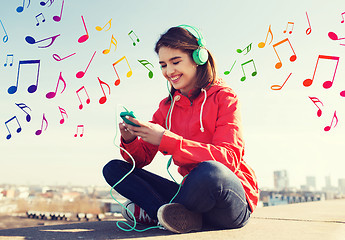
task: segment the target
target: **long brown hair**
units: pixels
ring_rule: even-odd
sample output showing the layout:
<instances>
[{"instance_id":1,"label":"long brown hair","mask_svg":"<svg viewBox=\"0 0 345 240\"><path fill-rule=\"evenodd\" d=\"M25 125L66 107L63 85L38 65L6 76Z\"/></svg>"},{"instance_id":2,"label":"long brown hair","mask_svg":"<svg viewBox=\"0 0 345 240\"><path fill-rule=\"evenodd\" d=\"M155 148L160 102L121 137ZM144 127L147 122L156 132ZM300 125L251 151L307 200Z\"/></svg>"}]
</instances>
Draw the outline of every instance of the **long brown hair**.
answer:
<instances>
[{"instance_id":1,"label":"long brown hair","mask_svg":"<svg viewBox=\"0 0 345 240\"><path fill-rule=\"evenodd\" d=\"M161 35L155 46L155 52L158 54L160 47L166 47L180 50L188 54L193 59L192 55L194 50L198 49L199 47L196 37L187 30L181 27L171 27L168 31ZM207 62L203 65L198 65L197 70L196 77L197 79L195 88L190 97L191 99L195 99L201 91L201 89L210 86L215 82L216 78L216 68L214 59L211 53L207 49L208 53L208 58ZM172 85L171 87L170 94L173 96L176 90ZM170 99L168 96L167 103Z\"/></svg>"}]
</instances>

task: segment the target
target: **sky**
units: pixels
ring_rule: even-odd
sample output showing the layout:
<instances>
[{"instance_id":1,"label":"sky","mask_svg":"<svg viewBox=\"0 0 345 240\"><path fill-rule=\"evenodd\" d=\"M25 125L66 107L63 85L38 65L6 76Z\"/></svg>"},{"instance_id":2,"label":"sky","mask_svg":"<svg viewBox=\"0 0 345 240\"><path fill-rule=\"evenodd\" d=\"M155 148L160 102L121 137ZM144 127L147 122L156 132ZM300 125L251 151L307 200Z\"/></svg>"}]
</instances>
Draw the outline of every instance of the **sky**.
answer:
<instances>
[{"instance_id":1,"label":"sky","mask_svg":"<svg viewBox=\"0 0 345 240\"><path fill-rule=\"evenodd\" d=\"M109 160L121 158L118 148L114 144L120 143L116 124L123 106L134 112L138 119L149 122L161 99L167 96L166 80L162 76L154 46L160 35L173 26L188 24L200 29L206 41L206 46L215 57L219 76L237 93L240 99L245 142L246 146L244 159L255 170L260 188L273 187L273 170L288 170L291 186L298 187L306 182L306 176L316 176L318 189L325 185L325 176L330 176L335 186L338 178L344 178L345 120L345 98L339 94L345 90L345 64L343 59L345 52L345 25L343 20L345 5L340 1L230 1L224 0L200 1L138 1L101 0L97 1L65 0L48 0L43 7L40 0L8 1L0 0L0 6L0 128L0 183L21 184L58 184L107 186L102 175L102 168ZM165 177L169 177L166 168L168 158L159 153L147 169ZM169 171L179 180L176 167L172 166ZM328 36L329 32L335 33L340 40L333 40ZM306 79L313 79L311 86L302 85ZM323 88L326 81L333 82L331 87ZM281 68L275 68L280 58ZM266 40L265 46L259 45ZM246 79L241 81L245 73Z\"/></svg>"}]
</instances>

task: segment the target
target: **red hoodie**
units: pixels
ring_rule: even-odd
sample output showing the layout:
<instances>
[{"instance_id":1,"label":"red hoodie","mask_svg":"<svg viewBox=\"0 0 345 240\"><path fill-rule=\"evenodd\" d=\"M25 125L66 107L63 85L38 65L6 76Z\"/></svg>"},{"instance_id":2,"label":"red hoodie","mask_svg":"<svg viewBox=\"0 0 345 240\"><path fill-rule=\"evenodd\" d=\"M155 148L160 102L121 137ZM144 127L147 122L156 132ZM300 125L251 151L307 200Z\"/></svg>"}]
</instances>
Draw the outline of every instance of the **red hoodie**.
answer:
<instances>
[{"instance_id":1,"label":"red hoodie","mask_svg":"<svg viewBox=\"0 0 345 240\"><path fill-rule=\"evenodd\" d=\"M170 130L165 131L159 147L146 142L139 138L127 144L121 138L121 146L131 154L136 163L136 167L141 168L151 163L158 150L165 155L172 155L174 163L178 166L179 173L183 176L187 174L202 161L214 160L222 163L235 173L240 180L244 188L247 200L253 212L256 207L259 197L259 193L256 176L254 172L248 164L243 160L244 150L244 143L242 137L242 132L241 119L238 98L231 88L227 87L220 78L215 84L205 91L203 90L192 102L178 91L174 93L172 108L168 117L168 112L171 105L164 98L160 103L159 108L154 114L151 122L156 123ZM132 162L129 156L123 151L120 152L126 161Z\"/></svg>"}]
</instances>

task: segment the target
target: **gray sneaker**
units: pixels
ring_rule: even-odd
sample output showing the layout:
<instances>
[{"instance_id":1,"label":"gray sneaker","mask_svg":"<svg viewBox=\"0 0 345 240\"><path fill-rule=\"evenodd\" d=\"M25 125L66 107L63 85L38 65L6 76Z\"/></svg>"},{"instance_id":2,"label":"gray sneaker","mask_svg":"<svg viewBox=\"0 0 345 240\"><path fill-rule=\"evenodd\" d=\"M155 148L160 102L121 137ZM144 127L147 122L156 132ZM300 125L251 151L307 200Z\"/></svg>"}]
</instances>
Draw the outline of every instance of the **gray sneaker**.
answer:
<instances>
[{"instance_id":1,"label":"gray sneaker","mask_svg":"<svg viewBox=\"0 0 345 240\"><path fill-rule=\"evenodd\" d=\"M129 210L133 214L136 221L136 222L141 224L148 225L156 226L157 224L157 220L150 218L150 217L146 212L145 210L141 208L133 202L129 200L125 202L124 205L127 209L123 208L122 209L122 216L128 221L132 223L134 222L133 217L128 211Z\"/></svg>"}]
</instances>

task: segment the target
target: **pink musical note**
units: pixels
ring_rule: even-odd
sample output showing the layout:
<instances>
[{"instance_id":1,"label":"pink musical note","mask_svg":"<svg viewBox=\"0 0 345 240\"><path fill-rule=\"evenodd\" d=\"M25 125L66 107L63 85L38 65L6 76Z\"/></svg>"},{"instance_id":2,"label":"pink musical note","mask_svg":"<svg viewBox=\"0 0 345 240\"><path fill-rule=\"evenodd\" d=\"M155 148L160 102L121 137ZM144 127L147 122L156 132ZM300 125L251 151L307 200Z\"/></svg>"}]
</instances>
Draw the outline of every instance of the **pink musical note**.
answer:
<instances>
[{"instance_id":1,"label":"pink musical note","mask_svg":"<svg viewBox=\"0 0 345 240\"><path fill-rule=\"evenodd\" d=\"M24 110L26 108L28 108L31 112L31 110L27 105L23 103L18 103L20 104L15 103L19 108L27 114L26 117L26 121L29 122L31 121L31 117L29 113Z\"/></svg>"},{"instance_id":2,"label":"pink musical note","mask_svg":"<svg viewBox=\"0 0 345 240\"><path fill-rule=\"evenodd\" d=\"M83 137L84 131L84 125L77 125L77 129L75 134L74 137L77 137L78 135L78 131L80 127L82 134L81 132L80 137Z\"/></svg>"},{"instance_id":3,"label":"pink musical note","mask_svg":"<svg viewBox=\"0 0 345 240\"><path fill-rule=\"evenodd\" d=\"M43 112L43 117L41 127L41 129L36 131L35 133L36 135L40 135L42 133L43 129L44 121L46 125L44 131L46 130L48 126L48 122L46 118L44 113Z\"/></svg>"},{"instance_id":4,"label":"pink musical note","mask_svg":"<svg viewBox=\"0 0 345 240\"><path fill-rule=\"evenodd\" d=\"M306 13L306 14L308 22L309 27L306 31L306 34L309 35L310 34L312 30L309 19L307 12Z\"/></svg>"},{"instance_id":5,"label":"pink musical note","mask_svg":"<svg viewBox=\"0 0 345 240\"><path fill-rule=\"evenodd\" d=\"M60 34L50 37L40 40L36 41L33 37L29 36L26 36L25 39L27 43L31 44L35 44L46 40L51 39L51 41L48 45L44 46L38 46L38 48L46 48L50 46L55 42L56 38L60 36Z\"/></svg>"},{"instance_id":6,"label":"pink musical note","mask_svg":"<svg viewBox=\"0 0 345 240\"><path fill-rule=\"evenodd\" d=\"M18 6L16 10L19 14L20 13L23 12L25 3L25 0L23 0L23 2L22 6ZM30 4L30 0L28 2L27 8L28 8Z\"/></svg>"},{"instance_id":7,"label":"pink musical note","mask_svg":"<svg viewBox=\"0 0 345 240\"><path fill-rule=\"evenodd\" d=\"M340 96L345 97L345 91L344 89L341 93L340 91Z\"/></svg>"},{"instance_id":8,"label":"pink musical note","mask_svg":"<svg viewBox=\"0 0 345 240\"><path fill-rule=\"evenodd\" d=\"M319 55L318 59L317 60L315 68L312 79L307 79L303 81L303 85L306 87L309 87L313 83L315 75L319 60L322 59L335 60L337 61L333 77L332 81L326 81L323 83L323 87L326 89L331 87L333 84L339 61L339 57L335 56L333 56Z\"/></svg>"},{"instance_id":9,"label":"pink musical note","mask_svg":"<svg viewBox=\"0 0 345 240\"><path fill-rule=\"evenodd\" d=\"M12 61L10 62L9 66L12 66L13 64L13 56L15 55L11 54L7 54L6 59L6 61L4 65L5 68L8 64L8 58L11 58Z\"/></svg>"},{"instance_id":10,"label":"pink musical note","mask_svg":"<svg viewBox=\"0 0 345 240\"><path fill-rule=\"evenodd\" d=\"M72 56L76 54L77 53L73 53L73 54L67 56L63 58L62 58L58 55L57 54L53 54L52 57L57 61L61 61Z\"/></svg>"},{"instance_id":11,"label":"pink musical note","mask_svg":"<svg viewBox=\"0 0 345 240\"><path fill-rule=\"evenodd\" d=\"M153 65L149 62L146 60L138 60L138 62L142 64L148 71L149 69L148 75L151 80L153 78L153 74L152 70L151 70L145 65L151 65L153 68Z\"/></svg>"},{"instance_id":12,"label":"pink musical note","mask_svg":"<svg viewBox=\"0 0 345 240\"><path fill-rule=\"evenodd\" d=\"M288 38L285 39L275 44L273 44L273 48L279 60L279 61L275 66L276 69L278 69L282 67L282 63L280 58L276 50L276 47L283 43L288 42L293 52L293 55L291 55L290 60L292 62L294 62L295 61L297 57L295 52Z\"/></svg>"},{"instance_id":13,"label":"pink musical note","mask_svg":"<svg viewBox=\"0 0 345 240\"><path fill-rule=\"evenodd\" d=\"M76 91L76 93L80 102L79 109L82 109L83 107L83 105L81 99L79 95L79 92L82 90L84 90L87 97L86 102L88 104L90 103L90 99L88 94L84 86L80 88L80 89Z\"/></svg>"},{"instance_id":14,"label":"pink musical note","mask_svg":"<svg viewBox=\"0 0 345 240\"><path fill-rule=\"evenodd\" d=\"M60 16L54 16L53 19L55 22L60 22L62 17L62 13L64 4L64 0L63 0L61 9Z\"/></svg>"},{"instance_id":15,"label":"pink musical note","mask_svg":"<svg viewBox=\"0 0 345 240\"><path fill-rule=\"evenodd\" d=\"M344 16L345 12L344 11L341 15L342 19L341 23L344 23Z\"/></svg>"},{"instance_id":16,"label":"pink musical note","mask_svg":"<svg viewBox=\"0 0 345 240\"><path fill-rule=\"evenodd\" d=\"M85 74L88 69L88 68L96 53L96 51L95 51L85 70L86 71L79 71L76 75L77 78L82 78Z\"/></svg>"},{"instance_id":17,"label":"pink musical note","mask_svg":"<svg viewBox=\"0 0 345 240\"><path fill-rule=\"evenodd\" d=\"M336 111L335 111L330 125L325 127L324 130L325 131L329 131L331 128L333 124L333 120L335 120L335 123L333 127L334 129L336 127L338 122L338 118L336 114Z\"/></svg>"},{"instance_id":18,"label":"pink musical note","mask_svg":"<svg viewBox=\"0 0 345 240\"><path fill-rule=\"evenodd\" d=\"M25 64L38 64L37 77L37 79L36 84L29 86L28 91L30 93L34 93L37 89L39 76L40 64L40 60L22 60L24 61L19 61L17 77L17 80L16 85L12 86L8 88L8 92L9 94L13 94L17 91L18 87L19 77L20 70L20 66Z\"/></svg>"},{"instance_id":19,"label":"pink musical note","mask_svg":"<svg viewBox=\"0 0 345 240\"><path fill-rule=\"evenodd\" d=\"M345 38L339 38L336 33L332 32L329 32L328 35L330 39L335 40L340 40L345 39Z\"/></svg>"},{"instance_id":20,"label":"pink musical note","mask_svg":"<svg viewBox=\"0 0 345 240\"><path fill-rule=\"evenodd\" d=\"M82 43L86 41L87 39L88 41L89 36L86 25L85 26L85 22L83 16L81 16L83 23L86 33L86 34L81 36L78 40L79 43Z\"/></svg>"},{"instance_id":21,"label":"pink musical note","mask_svg":"<svg viewBox=\"0 0 345 240\"><path fill-rule=\"evenodd\" d=\"M115 65L122 61L122 60L126 60L126 62L129 68L129 72L128 70L127 75L128 79L132 74L132 71L128 62L127 58L124 55L122 58L112 64L116 74L118 78L119 79L116 79L114 83L116 87L117 86L120 84L120 78L115 67Z\"/></svg>"},{"instance_id":22,"label":"pink musical note","mask_svg":"<svg viewBox=\"0 0 345 240\"><path fill-rule=\"evenodd\" d=\"M253 59L250 60L242 64L241 65L241 66L243 73L244 76L241 78L241 81L245 81L246 80L246 76L243 66L249 63L252 63L254 68L254 70L251 75L254 76L256 76L257 72L255 64Z\"/></svg>"},{"instance_id":23,"label":"pink musical note","mask_svg":"<svg viewBox=\"0 0 345 240\"><path fill-rule=\"evenodd\" d=\"M103 54L108 54L110 51L112 45L116 46L115 47L114 51L116 51L117 45L117 41L114 37L113 34L111 40L111 41L109 49L107 49L103 50Z\"/></svg>"},{"instance_id":24,"label":"pink musical note","mask_svg":"<svg viewBox=\"0 0 345 240\"><path fill-rule=\"evenodd\" d=\"M68 118L67 112L64 110L66 109L64 109L59 106L58 107L61 114L62 118L60 121L60 124L63 124L64 122L64 118L63 114L67 116L65 117Z\"/></svg>"},{"instance_id":25,"label":"pink musical note","mask_svg":"<svg viewBox=\"0 0 345 240\"><path fill-rule=\"evenodd\" d=\"M322 102L316 97L310 97L309 95L310 100L314 103L317 108L318 108L317 115L319 118L322 114L322 111L321 108L316 104L319 103L323 106L324 106Z\"/></svg>"},{"instance_id":26,"label":"pink musical note","mask_svg":"<svg viewBox=\"0 0 345 240\"><path fill-rule=\"evenodd\" d=\"M273 90L281 90L291 75L292 74L291 72L285 81L281 86L279 85L272 85L271 88Z\"/></svg>"},{"instance_id":27,"label":"pink musical note","mask_svg":"<svg viewBox=\"0 0 345 240\"><path fill-rule=\"evenodd\" d=\"M100 26L96 26L96 28L94 28L98 31L102 31L107 25L109 25L108 29L104 30L107 31L111 28L111 24L112 18L106 23L108 24L104 24L106 25L102 28Z\"/></svg>"},{"instance_id":28,"label":"pink musical note","mask_svg":"<svg viewBox=\"0 0 345 240\"><path fill-rule=\"evenodd\" d=\"M271 25L269 25L269 29L266 36L265 42L260 42L258 45L259 48L264 48L267 42L267 40L270 33L271 36L271 41L269 43L270 45L273 40L273 34L271 29Z\"/></svg>"},{"instance_id":29,"label":"pink musical note","mask_svg":"<svg viewBox=\"0 0 345 240\"><path fill-rule=\"evenodd\" d=\"M36 26L39 26L39 22L38 17L42 16L40 17L42 17L42 22L45 22L45 18L43 14L44 13L41 13L35 16L36 20L37 21Z\"/></svg>"},{"instance_id":30,"label":"pink musical note","mask_svg":"<svg viewBox=\"0 0 345 240\"><path fill-rule=\"evenodd\" d=\"M18 133L20 133L22 129L18 120L16 116L13 117L7 121L6 120L5 125L9 133L6 138L9 139L10 139L12 135L11 134L11 133L7 124L13 120L15 119L18 125L18 127L16 131Z\"/></svg>"},{"instance_id":31,"label":"pink musical note","mask_svg":"<svg viewBox=\"0 0 345 240\"><path fill-rule=\"evenodd\" d=\"M101 81L99 77L97 77L99 81L101 88L103 92L104 96L103 96L99 99L99 103L102 104L104 104L107 100L107 99L104 89L102 85L106 85L109 91L109 96L110 94L110 86L106 83L102 81Z\"/></svg>"},{"instance_id":32,"label":"pink musical note","mask_svg":"<svg viewBox=\"0 0 345 240\"><path fill-rule=\"evenodd\" d=\"M138 37L134 32L132 29L128 34L128 35L131 39L133 42L133 46L136 46L135 40L132 38L131 34L135 35L136 41L139 42L140 42L139 38Z\"/></svg>"},{"instance_id":33,"label":"pink musical note","mask_svg":"<svg viewBox=\"0 0 345 240\"><path fill-rule=\"evenodd\" d=\"M294 26L294 22L288 22L286 28L283 32L284 33L286 33L288 29L289 26L291 26L291 31L290 29L289 34L291 34L293 30Z\"/></svg>"},{"instance_id":34,"label":"pink musical note","mask_svg":"<svg viewBox=\"0 0 345 240\"><path fill-rule=\"evenodd\" d=\"M62 89L61 94L63 93L66 87L66 83L62 76L62 72L60 72L60 76L59 76L55 92L49 92L46 94L46 98L50 99L55 97L57 92L57 91L60 81L63 83L63 91Z\"/></svg>"}]
</instances>

